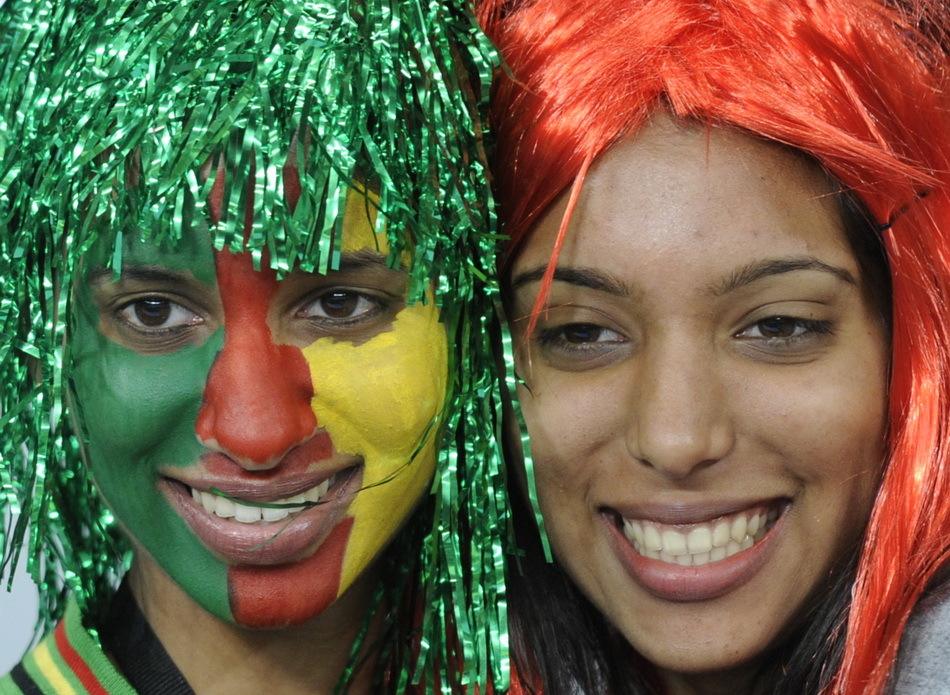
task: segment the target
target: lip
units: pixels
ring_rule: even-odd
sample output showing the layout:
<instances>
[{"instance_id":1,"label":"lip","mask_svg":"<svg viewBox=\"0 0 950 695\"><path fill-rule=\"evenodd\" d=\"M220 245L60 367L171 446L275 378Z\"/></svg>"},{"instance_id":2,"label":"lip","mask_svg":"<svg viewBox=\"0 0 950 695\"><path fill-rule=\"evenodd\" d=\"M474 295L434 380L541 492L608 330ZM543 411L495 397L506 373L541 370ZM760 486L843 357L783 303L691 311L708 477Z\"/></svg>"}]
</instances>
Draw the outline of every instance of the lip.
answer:
<instances>
[{"instance_id":1,"label":"lip","mask_svg":"<svg viewBox=\"0 0 950 695\"><path fill-rule=\"evenodd\" d=\"M276 490L272 483L265 485L249 485L246 479L229 480L197 472L191 476L179 475L160 478L156 486L199 539L210 551L230 565L270 566L295 562L312 555L344 517L362 483L363 467L359 463L316 474L284 479ZM191 495L185 485L205 490L215 487L225 494L245 500L264 502L299 493L350 467L352 471L327 492L325 501L278 521L247 524L209 514ZM188 483L186 478L206 485Z\"/></svg>"},{"instance_id":2,"label":"lip","mask_svg":"<svg viewBox=\"0 0 950 695\"><path fill-rule=\"evenodd\" d=\"M782 496L767 498L758 497L740 500L710 501L685 504L678 503L664 504L651 503L632 505L605 505L602 509L614 512L625 518L652 521L672 526L702 523L760 506L772 506L787 501L791 498Z\"/></svg>"},{"instance_id":3,"label":"lip","mask_svg":"<svg viewBox=\"0 0 950 695\"><path fill-rule=\"evenodd\" d=\"M265 471L248 471L238 466L222 454L204 454L199 465L186 468L167 468L158 472L161 476L204 492L209 492L214 489L228 496L251 502L268 502L302 493L316 486L347 468L359 466L362 462L360 457L347 457L330 466L321 462L318 470L296 470L283 466Z\"/></svg>"},{"instance_id":4,"label":"lip","mask_svg":"<svg viewBox=\"0 0 950 695\"><path fill-rule=\"evenodd\" d=\"M601 513L601 520L607 529L613 550L631 579L651 594L661 599L676 602L695 602L716 599L737 589L752 579L768 561L779 544L790 505L786 505L778 518L766 534L751 547L719 561L696 567L687 567L649 558L637 553L609 513ZM704 512L697 517L698 508L689 507L690 516L686 516L684 509L669 509L666 514L649 516L651 520L672 524L699 523L746 508L729 506L730 511L706 517ZM636 518L645 518L639 514Z\"/></svg>"}]
</instances>

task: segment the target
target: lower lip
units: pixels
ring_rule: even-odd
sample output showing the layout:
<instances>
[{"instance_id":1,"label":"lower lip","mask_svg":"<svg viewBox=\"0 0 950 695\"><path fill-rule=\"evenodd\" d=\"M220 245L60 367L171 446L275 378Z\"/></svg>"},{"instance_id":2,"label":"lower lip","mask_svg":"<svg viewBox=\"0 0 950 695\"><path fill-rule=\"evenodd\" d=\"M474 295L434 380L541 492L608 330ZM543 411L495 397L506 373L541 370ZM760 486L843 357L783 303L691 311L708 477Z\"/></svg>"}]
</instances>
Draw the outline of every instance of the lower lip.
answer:
<instances>
[{"instance_id":1,"label":"lower lip","mask_svg":"<svg viewBox=\"0 0 950 695\"><path fill-rule=\"evenodd\" d=\"M312 555L344 517L362 481L362 467L352 472L337 489L328 491L325 503L314 506L275 522L247 524L210 514L193 498L185 486L163 479L159 481L158 488L195 534L208 549L227 563L233 565L273 566L298 561Z\"/></svg>"},{"instance_id":2,"label":"lower lip","mask_svg":"<svg viewBox=\"0 0 950 695\"><path fill-rule=\"evenodd\" d=\"M602 518L609 531L613 548L621 563L632 579L656 597L667 601L692 602L711 600L728 594L751 580L769 559L777 545L784 523L786 508L767 533L751 547L722 560L695 567L687 567L646 557L636 551L615 523L612 515L603 514Z\"/></svg>"}]
</instances>

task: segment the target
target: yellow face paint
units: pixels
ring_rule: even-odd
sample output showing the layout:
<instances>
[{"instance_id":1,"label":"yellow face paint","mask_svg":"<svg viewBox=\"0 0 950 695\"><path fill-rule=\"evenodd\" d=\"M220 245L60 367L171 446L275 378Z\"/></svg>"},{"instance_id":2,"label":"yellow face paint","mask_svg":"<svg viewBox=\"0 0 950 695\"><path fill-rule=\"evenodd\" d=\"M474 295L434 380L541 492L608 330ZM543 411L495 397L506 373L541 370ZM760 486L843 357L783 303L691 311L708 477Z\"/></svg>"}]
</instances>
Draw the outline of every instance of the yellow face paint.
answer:
<instances>
[{"instance_id":1,"label":"yellow face paint","mask_svg":"<svg viewBox=\"0 0 950 695\"><path fill-rule=\"evenodd\" d=\"M362 486L348 510L353 524L345 552L338 594L342 594L381 552L410 513L430 483L435 466L439 424L434 422L441 410L445 394L448 365L446 335L430 295L427 302L407 306L397 313L391 328L360 344L323 337L303 349L314 389L312 404L319 426L327 430L337 452L362 456L364 463ZM344 219L343 252L369 249L389 252L385 234L374 234L362 195L350 194Z\"/></svg>"}]
</instances>

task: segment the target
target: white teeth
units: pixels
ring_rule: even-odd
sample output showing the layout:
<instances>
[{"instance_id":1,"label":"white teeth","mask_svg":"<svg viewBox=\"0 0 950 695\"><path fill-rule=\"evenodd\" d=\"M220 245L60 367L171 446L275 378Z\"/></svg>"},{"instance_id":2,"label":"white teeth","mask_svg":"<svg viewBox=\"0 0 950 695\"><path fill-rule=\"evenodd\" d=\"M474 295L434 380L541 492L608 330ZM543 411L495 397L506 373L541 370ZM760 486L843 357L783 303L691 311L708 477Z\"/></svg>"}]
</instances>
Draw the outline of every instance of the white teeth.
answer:
<instances>
[{"instance_id":1,"label":"white teeth","mask_svg":"<svg viewBox=\"0 0 950 695\"><path fill-rule=\"evenodd\" d=\"M200 500L203 507L209 514L214 512L216 505L215 500L217 496L206 492L200 492Z\"/></svg>"},{"instance_id":2,"label":"white teeth","mask_svg":"<svg viewBox=\"0 0 950 695\"><path fill-rule=\"evenodd\" d=\"M330 483L329 478L322 483L304 493L304 497L305 501L314 503L319 502L323 495L327 492Z\"/></svg>"},{"instance_id":3,"label":"white teeth","mask_svg":"<svg viewBox=\"0 0 950 695\"><path fill-rule=\"evenodd\" d=\"M222 518L232 518L238 522L252 524L260 521L269 522L279 521L292 514L306 509L307 505L319 502L326 495L334 480L334 476L304 492L290 497L274 500L271 504L292 505L299 505L280 507L260 506L249 503L247 501L237 502L218 494L191 489L192 498L201 504L206 512Z\"/></svg>"},{"instance_id":4,"label":"white teeth","mask_svg":"<svg viewBox=\"0 0 950 695\"><path fill-rule=\"evenodd\" d=\"M665 530L661 536L664 550L670 554L676 556L687 554L687 550L686 539L681 533L670 530Z\"/></svg>"},{"instance_id":5,"label":"white teeth","mask_svg":"<svg viewBox=\"0 0 950 695\"><path fill-rule=\"evenodd\" d=\"M723 520L716 524L712 533L712 545L717 548L723 548L728 544L730 533L730 525L728 521Z\"/></svg>"},{"instance_id":6,"label":"white teeth","mask_svg":"<svg viewBox=\"0 0 950 695\"><path fill-rule=\"evenodd\" d=\"M659 533L656 527L653 524L647 523L644 526L644 542L648 550L651 550L659 552L664 547Z\"/></svg>"},{"instance_id":7,"label":"white teeth","mask_svg":"<svg viewBox=\"0 0 950 695\"><path fill-rule=\"evenodd\" d=\"M748 524L747 531L747 535L753 536L756 534L760 526L762 519L759 514L755 514L750 517Z\"/></svg>"},{"instance_id":8,"label":"white teeth","mask_svg":"<svg viewBox=\"0 0 950 695\"><path fill-rule=\"evenodd\" d=\"M214 514L220 517L227 518L233 517L235 513L235 503L230 499L220 496L215 496L215 505Z\"/></svg>"},{"instance_id":9,"label":"white teeth","mask_svg":"<svg viewBox=\"0 0 950 695\"><path fill-rule=\"evenodd\" d=\"M710 552L712 548L712 534L708 526L701 526L689 532L686 539L687 548L690 554L697 554Z\"/></svg>"},{"instance_id":10,"label":"white teeth","mask_svg":"<svg viewBox=\"0 0 950 695\"><path fill-rule=\"evenodd\" d=\"M638 553L647 557L684 566L699 566L722 560L750 547L765 535L779 516L779 510L773 507L768 510L760 507L749 511L739 513L707 523L691 524L672 527L652 521L622 518L622 531Z\"/></svg>"},{"instance_id":11,"label":"white teeth","mask_svg":"<svg viewBox=\"0 0 950 695\"><path fill-rule=\"evenodd\" d=\"M287 508L282 508L262 507L261 510L262 517L265 522L271 522L278 521L288 516L290 512Z\"/></svg>"},{"instance_id":12,"label":"white teeth","mask_svg":"<svg viewBox=\"0 0 950 695\"><path fill-rule=\"evenodd\" d=\"M642 546L644 542L644 533L640 524L626 520L623 520L625 530L627 537L631 539L635 543Z\"/></svg>"},{"instance_id":13,"label":"white teeth","mask_svg":"<svg viewBox=\"0 0 950 695\"><path fill-rule=\"evenodd\" d=\"M736 516L731 526L731 539L740 544L746 536L748 521L746 516L742 514Z\"/></svg>"},{"instance_id":14,"label":"white teeth","mask_svg":"<svg viewBox=\"0 0 950 695\"><path fill-rule=\"evenodd\" d=\"M254 506L249 506L236 502L234 518L237 521L244 523L254 523L262 519L262 508Z\"/></svg>"}]
</instances>

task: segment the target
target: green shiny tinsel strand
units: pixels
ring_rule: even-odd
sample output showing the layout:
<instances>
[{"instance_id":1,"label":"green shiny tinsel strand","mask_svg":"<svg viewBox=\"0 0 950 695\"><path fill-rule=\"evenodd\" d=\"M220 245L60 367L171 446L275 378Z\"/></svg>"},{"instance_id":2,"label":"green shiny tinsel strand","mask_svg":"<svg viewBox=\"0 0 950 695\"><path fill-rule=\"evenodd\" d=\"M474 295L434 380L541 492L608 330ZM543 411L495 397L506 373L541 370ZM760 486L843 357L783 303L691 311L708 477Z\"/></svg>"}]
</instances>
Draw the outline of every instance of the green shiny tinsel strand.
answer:
<instances>
[{"instance_id":1,"label":"green shiny tinsel strand","mask_svg":"<svg viewBox=\"0 0 950 695\"><path fill-rule=\"evenodd\" d=\"M101 610L130 558L128 549L81 462L81 436L67 407L71 365L65 349L70 296L80 257L100 235L112 239L114 272L121 273L123 238L132 235L169 248L206 218L211 179L201 180L201 166L223 156L228 171L221 222L213 228L215 248L243 248L245 204L252 190L255 210L246 245L259 265L266 256L280 275L294 268L326 272L337 265L343 201L355 178L379 188L379 224L389 235L393 262L405 251L410 256L410 299L433 286L451 341L458 341L450 372L447 416L428 517L432 524L421 543L419 587L424 605L419 650L405 654L398 683L421 682L426 690L492 681L498 692L507 688L508 653L503 561L510 529L500 442L501 384L495 373L495 224L475 111L483 108L497 56L462 0L327 0L323 2L223 0L11 0L0 4L0 394L0 503L4 514L20 513L15 527L0 526L0 578L11 575L26 534L30 529L29 569L40 587L44 629L60 617L67 592L74 594L87 617ZM294 211L285 204L281 172L294 137L302 194Z\"/></svg>"}]
</instances>

